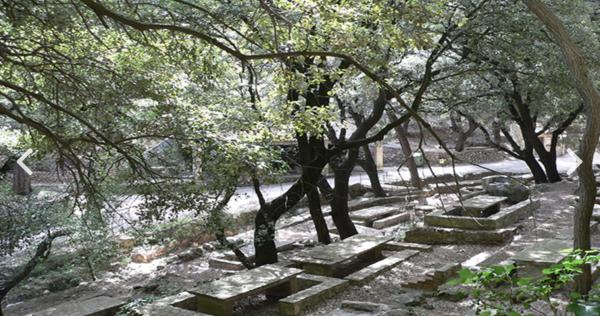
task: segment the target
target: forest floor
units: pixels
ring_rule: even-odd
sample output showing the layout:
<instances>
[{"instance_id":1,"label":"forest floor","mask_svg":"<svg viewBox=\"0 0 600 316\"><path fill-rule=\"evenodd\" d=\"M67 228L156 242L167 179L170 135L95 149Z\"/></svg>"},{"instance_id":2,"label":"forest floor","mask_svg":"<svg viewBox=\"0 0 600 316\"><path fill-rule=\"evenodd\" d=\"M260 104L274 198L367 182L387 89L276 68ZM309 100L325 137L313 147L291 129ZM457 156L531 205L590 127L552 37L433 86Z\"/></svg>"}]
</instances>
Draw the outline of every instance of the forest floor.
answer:
<instances>
[{"instance_id":1,"label":"forest floor","mask_svg":"<svg viewBox=\"0 0 600 316\"><path fill-rule=\"evenodd\" d=\"M519 222L521 229L510 244L499 246L463 245L434 246L432 252L422 252L363 286L353 286L333 298L313 307L306 315L375 315L373 314L355 314L339 309L342 300L366 301L394 306L396 297L402 293L402 284L412 276L420 275L449 263L464 263L476 255L487 254L484 264L497 264L508 258L532 243L544 238L571 239L576 183L565 181L550 185L537 185L533 198L540 198L541 205L532 216ZM234 272L209 268L208 263L209 258L218 252L209 250L199 257L182 260L182 253L190 253L188 248L145 263L116 262L98 275L95 281L89 280L89 276L79 275L78 285L65 291L51 292L52 279L44 274L30 278L12 292L8 298L8 305L5 309L7 315L23 315L53 306L59 303L103 294L129 301L143 302L153 297L174 294L208 281ZM467 300L456 302L442 300L435 297L427 297L425 303L410 309L416 315L465 315L471 312L471 302ZM236 314L252 316L278 314L276 305L259 296L243 301L236 309ZM313 233L308 224L304 223L288 230L292 233L283 238L310 239ZM594 231L593 238L595 244L600 245L600 235ZM398 234L402 229L387 230L387 234ZM242 239L250 238L247 234L241 234Z\"/></svg>"}]
</instances>

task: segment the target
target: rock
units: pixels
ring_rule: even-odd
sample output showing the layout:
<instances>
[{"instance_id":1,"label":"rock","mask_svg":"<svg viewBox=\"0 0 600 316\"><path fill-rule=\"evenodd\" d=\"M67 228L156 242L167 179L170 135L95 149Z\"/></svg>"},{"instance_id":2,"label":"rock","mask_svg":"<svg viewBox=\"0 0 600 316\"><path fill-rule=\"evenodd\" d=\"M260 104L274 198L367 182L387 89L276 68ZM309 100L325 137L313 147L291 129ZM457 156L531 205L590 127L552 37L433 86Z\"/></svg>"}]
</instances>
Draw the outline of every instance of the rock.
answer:
<instances>
[{"instance_id":1,"label":"rock","mask_svg":"<svg viewBox=\"0 0 600 316\"><path fill-rule=\"evenodd\" d=\"M155 268L157 269L155 270L160 271L165 269L165 266L161 265L160 265Z\"/></svg>"},{"instance_id":2,"label":"rock","mask_svg":"<svg viewBox=\"0 0 600 316\"><path fill-rule=\"evenodd\" d=\"M509 203L514 204L525 200L530 196L530 191L528 187L512 179L505 176L490 176L482 179L482 185L486 193L491 195L498 196L503 196L507 197Z\"/></svg>"},{"instance_id":3,"label":"rock","mask_svg":"<svg viewBox=\"0 0 600 316\"><path fill-rule=\"evenodd\" d=\"M365 195L369 190L363 185L359 183L355 183L355 184L350 185L348 189L348 192L351 198L354 198Z\"/></svg>"},{"instance_id":4,"label":"rock","mask_svg":"<svg viewBox=\"0 0 600 316\"><path fill-rule=\"evenodd\" d=\"M425 303L425 298L421 292L419 291L409 291L392 297L392 300L395 304L407 306L418 306L424 303Z\"/></svg>"},{"instance_id":5,"label":"rock","mask_svg":"<svg viewBox=\"0 0 600 316\"><path fill-rule=\"evenodd\" d=\"M143 247L136 248L132 251L131 258L134 263L147 263L164 254L167 252L167 248L156 245L148 248L141 248Z\"/></svg>"},{"instance_id":6,"label":"rock","mask_svg":"<svg viewBox=\"0 0 600 316\"><path fill-rule=\"evenodd\" d=\"M460 291L443 291L439 292L437 297L443 300L444 300L452 302L458 302L463 300L467 298L468 294L464 292Z\"/></svg>"},{"instance_id":7,"label":"rock","mask_svg":"<svg viewBox=\"0 0 600 316\"><path fill-rule=\"evenodd\" d=\"M184 262L189 261L190 261L199 257L204 253L203 249L199 247L189 249L178 254L177 255L177 259Z\"/></svg>"},{"instance_id":8,"label":"rock","mask_svg":"<svg viewBox=\"0 0 600 316\"><path fill-rule=\"evenodd\" d=\"M341 306L342 309L353 310L367 312L378 312L383 310L386 309L387 305L361 301L342 301Z\"/></svg>"},{"instance_id":9,"label":"rock","mask_svg":"<svg viewBox=\"0 0 600 316\"><path fill-rule=\"evenodd\" d=\"M120 250L124 253L130 252L134 247L136 241L134 237L127 235L121 235L117 237L117 243Z\"/></svg>"}]
</instances>

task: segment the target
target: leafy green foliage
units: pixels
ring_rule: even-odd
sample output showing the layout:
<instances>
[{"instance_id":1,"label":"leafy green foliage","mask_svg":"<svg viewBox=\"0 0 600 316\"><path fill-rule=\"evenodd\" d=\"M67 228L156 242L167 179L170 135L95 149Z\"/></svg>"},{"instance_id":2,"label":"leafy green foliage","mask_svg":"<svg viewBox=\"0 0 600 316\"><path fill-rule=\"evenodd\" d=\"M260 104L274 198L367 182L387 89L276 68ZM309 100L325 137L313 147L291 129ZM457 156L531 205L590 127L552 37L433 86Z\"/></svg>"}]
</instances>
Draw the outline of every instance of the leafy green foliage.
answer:
<instances>
[{"instance_id":1,"label":"leafy green foliage","mask_svg":"<svg viewBox=\"0 0 600 316\"><path fill-rule=\"evenodd\" d=\"M557 315L567 311L572 312L576 315L590 315L592 311L597 312L600 305L599 297L595 294L584 298L575 292L570 293L570 303L566 304L552 297L570 285L578 275L582 273L581 266L585 264L594 265L600 263L600 255L595 251L584 252L580 250L575 250L559 263L542 270L542 275L536 278L526 277L519 277L517 267L513 264L501 266L493 266L480 271L474 271L467 269L460 270L457 278L449 281L448 285L466 285L470 287L470 295L473 299L478 315L496 315L509 316L546 314L538 309L540 303L548 308L548 312Z\"/></svg>"}]
</instances>

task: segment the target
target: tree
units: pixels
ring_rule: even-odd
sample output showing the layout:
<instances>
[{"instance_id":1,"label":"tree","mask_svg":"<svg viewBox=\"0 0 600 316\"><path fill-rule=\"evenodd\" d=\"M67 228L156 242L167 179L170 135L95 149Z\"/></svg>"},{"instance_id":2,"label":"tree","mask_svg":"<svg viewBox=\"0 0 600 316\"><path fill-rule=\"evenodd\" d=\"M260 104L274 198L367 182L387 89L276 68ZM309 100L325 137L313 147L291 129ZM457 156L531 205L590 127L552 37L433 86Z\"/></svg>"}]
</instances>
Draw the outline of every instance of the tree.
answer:
<instances>
[{"instance_id":1,"label":"tree","mask_svg":"<svg viewBox=\"0 0 600 316\"><path fill-rule=\"evenodd\" d=\"M591 249L590 234L590 222L596 195L596 184L592 166L593 158L600 135L600 94L594 85L589 73L589 69L583 54L563 24L560 18L556 16L550 8L538 0L523 0L528 9L535 15L551 34L564 55L564 60L569 70L569 74L576 89L584 103L586 119L586 125L583 137L580 143L579 154L583 162L578 168L579 184L578 194L579 198L575 211L574 228L574 248L586 251ZM577 278L576 287L577 291L582 294L587 294L591 288L592 281L591 274L591 266L585 265L581 276Z\"/></svg>"},{"instance_id":2,"label":"tree","mask_svg":"<svg viewBox=\"0 0 600 316\"><path fill-rule=\"evenodd\" d=\"M517 7L501 2L492 2L478 21L473 21L467 31L470 35L454 48L456 66L463 68L463 76L447 78L448 86L454 85L452 92L440 91L437 97L445 100L447 111L455 111L474 123L483 131L491 145L526 163L533 174L536 182L555 182L561 179L556 166L556 147L560 136L576 119L582 109L581 105L574 94L568 88L568 81L564 74L564 64L560 62L560 56L552 48L552 43L547 34L528 22L532 18ZM590 33L589 25L578 20L580 16L572 14L582 9L578 3L571 2L560 9L574 21L572 25L577 29L582 38ZM488 128L492 121L500 125L502 133L508 142L507 146L497 142ZM545 134L551 134L551 139L548 149L539 137ZM525 44L533 40L537 48L533 51ZM512 134L510 127L514 123L518 128L518 135ZM591 52L595 50L588 45L587 51Z\"/></svg>"}]
</instances>

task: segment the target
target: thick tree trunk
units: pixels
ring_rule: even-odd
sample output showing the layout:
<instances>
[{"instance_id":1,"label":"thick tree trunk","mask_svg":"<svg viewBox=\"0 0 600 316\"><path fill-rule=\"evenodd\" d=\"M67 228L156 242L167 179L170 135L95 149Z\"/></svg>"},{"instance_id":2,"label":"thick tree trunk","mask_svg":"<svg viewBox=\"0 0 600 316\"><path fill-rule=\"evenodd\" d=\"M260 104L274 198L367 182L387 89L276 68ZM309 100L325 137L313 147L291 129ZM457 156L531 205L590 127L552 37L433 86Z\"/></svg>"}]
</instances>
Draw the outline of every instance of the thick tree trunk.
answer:
<instances>
[{"instance_id":1,"label":"thick tree trunk","mask_svg":"<svg viewBox=\"0 0 600 316\"><path fill-rule=\"evenodd\" d=\"M412 155L412 151L410 143L408 139L406 131L403 126L398 126L394 128L398 140L401 146L402 151L405 158L405 163L408 169L409 169L411 185L416 188L422 188L422 182L418 173L418 169L415 161ZM387 111L388 116L390 120L394 121L398 119L396 115L391 111Z\"/></svg>"},{"instance_id":2,"label":"thick tree trunk","mask_svg":"<svg viewBox=\"0 0 600 316\"><path fill-rule=\"evenodd\" d=\"M334 191L334 199L332 205L331 215L340 236L343 239L350 237L358 233L357 232L356 228L349 215L348 203L349 185L349 179L356 162L358 155L358 148L355 148L348 150L348 156L342 163L336 164L335 162L329 161L334 171L334 180L335 184Z\"/></svg>"},{"instance_id":3,"label":"thick tree trunk","mask_svg":"<svg viewBox=\"0 0 600 316\"><path fill-rule=\"evenodd\" d=\"M372 190L376 197L385 197L386 193L381 185L379 178L379 174L374 160L371 153L368 144L360 147L364 153L365 159L360 161L359 162L360 166L364 169L368 176L370 181Z\"/></svg>"},{"instance_id":4,"label":"thick tree trunk","mask_svg":"<svg viewBox=\"0 0 600 316\"><path fill-rule=\"evenodd\" d=\"M548 181L548 182L553 183L558 182L562 180L558 171L556 159L557 159L556 154L555 147L553 151L551 148L550 152L544 151L541 155L538 150L538 156L540 161L544 167Z\"/></svg>"},{"instance_id":5,"label":"thick tree trunk","mask_svg":"<svg viewBox=\"0 0 600 316\"><path fill-rule=\"evenodd\" d=\"M594 153L596 149L600 135L600 95L589 76L589 71L584 58L578 47L565 28L561 21L548 7L538 0L522 0L546 27L553 36L564 54L573 84L584 101L585 113L587 118L586 126L579 150L579 156L583 161L578 170L579 182L578 194L579 198L574 217L574 249L591 250L590 229L590 222L596 196L596 182L592 167ZM592 282L590 265L585 265L581 276L576 279L576 290L581 294L587 294L591 288Z\"/></svg>"},{"instance_id":6,"label":"thick tree trunk","mask_svg":"<svg viewBox=\"0 0 600 316\"><path fill-rule=\"evenodd\" d=\"M257 213L255 217L254 245L255 249L255 265L256 267L277 262L277 251L275 241L275 225L280 216L296 205L305 194L303 187L304 187L302 179L298 179L285 193L272 201L262 206Z\"/></svg>"},{"instance_id":7,"label":"thick tree trunk","mask_svg":"<svg viewBox=\"0 0 600 316\"><path fill-rule=\"evenodd\" d=\"M526 163L532 174L536 183L547 183L548 181L547 177L544 171L538 162L533 154L532 150L528 150L530 151L522 154L523 159L522 160Z\"/></svg>"}]
</instances>

